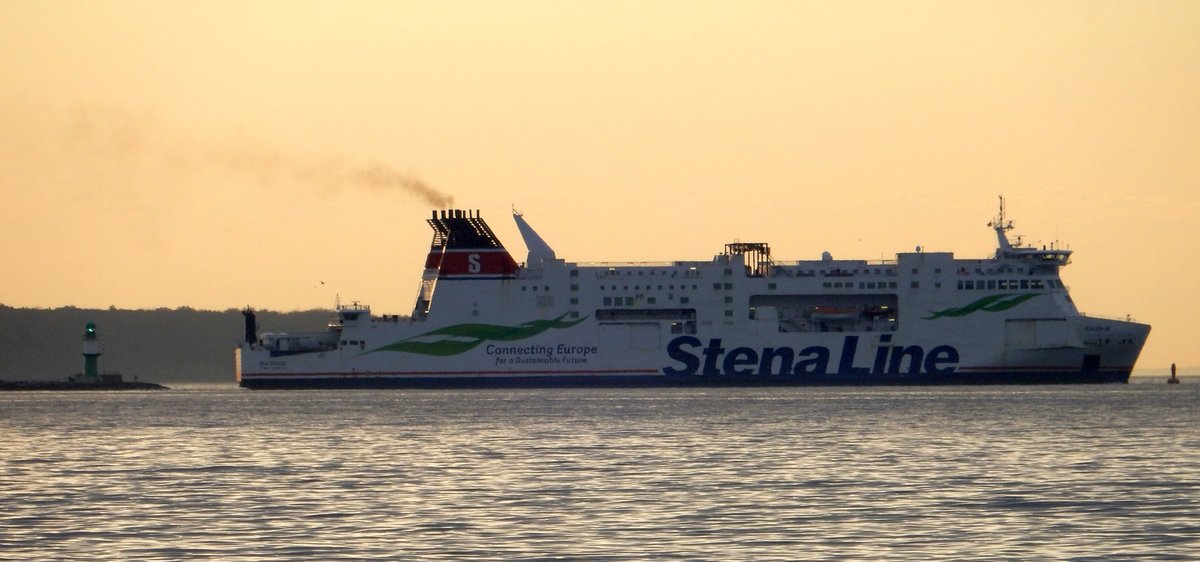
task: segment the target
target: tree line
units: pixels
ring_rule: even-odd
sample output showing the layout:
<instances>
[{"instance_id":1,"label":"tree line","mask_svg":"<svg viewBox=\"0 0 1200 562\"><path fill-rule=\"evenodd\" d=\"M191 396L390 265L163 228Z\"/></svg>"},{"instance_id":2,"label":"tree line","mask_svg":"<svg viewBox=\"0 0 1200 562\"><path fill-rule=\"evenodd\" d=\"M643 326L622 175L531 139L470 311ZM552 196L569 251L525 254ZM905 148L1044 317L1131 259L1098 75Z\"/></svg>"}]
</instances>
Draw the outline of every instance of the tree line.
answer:
<instances>
[{"instance_id":1,"label":"tree line","mask_svg":"<svg viewBox=\"0 0 1200 562\"><path fill-rule=\"evenodd\" d=\"M142 310L63 308L47 309L17 308L0 305L0 380L62 380L82 370L81 340L87 322L95 323L104 351L100 359L100 370L108 372L120 372L126 379L162 382L234 383L234 348L245 332L241 310L207 311L188 308ZM328 309L290 312L256 311L258 323L274 332L319 331L333 315Z\"/></svg>"}]
</instances>

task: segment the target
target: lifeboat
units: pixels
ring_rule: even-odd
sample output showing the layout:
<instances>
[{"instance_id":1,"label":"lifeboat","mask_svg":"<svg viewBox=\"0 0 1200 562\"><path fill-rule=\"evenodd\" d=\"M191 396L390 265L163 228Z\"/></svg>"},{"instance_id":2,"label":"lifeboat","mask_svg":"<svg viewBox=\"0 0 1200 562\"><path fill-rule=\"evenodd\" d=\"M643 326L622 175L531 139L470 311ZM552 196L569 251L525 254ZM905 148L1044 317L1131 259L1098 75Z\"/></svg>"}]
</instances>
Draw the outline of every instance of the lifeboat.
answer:
<instances>
[{"instance_id":1,"label":"lifeboat","mask_svg":"<svg viewBox=\"0 0 1200 562\"><path fill-rule=\"evenodd\" d=\"M812 310L811 316L813 320L821 321L840 320L850 320L857 319L861 313L857 307L816 306Z\"/></svg>"}]
</instances>

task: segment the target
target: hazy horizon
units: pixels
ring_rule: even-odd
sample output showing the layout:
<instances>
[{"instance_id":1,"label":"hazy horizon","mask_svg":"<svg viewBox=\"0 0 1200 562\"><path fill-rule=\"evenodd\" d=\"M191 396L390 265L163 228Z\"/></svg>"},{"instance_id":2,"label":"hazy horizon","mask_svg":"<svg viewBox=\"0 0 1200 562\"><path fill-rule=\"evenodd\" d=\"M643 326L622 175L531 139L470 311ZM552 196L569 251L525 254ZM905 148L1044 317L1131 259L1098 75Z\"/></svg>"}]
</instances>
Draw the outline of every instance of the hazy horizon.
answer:
<instances>
[{"instance_id":1,"label":"hazy horizon","mask_svg":"<svg viewBox=\"0 0 1200 562\"><path fill-rule=\"evenodd\" d=\"M96 2L0 3L0 124L8 134L0 139L0 233L5 239L0 303L15 307L160 308L309 310L358 299L382 314L410 312L431 233L424 221L432 208L478 208L519 262L526 252L508 214L515 205L560 256L571 262L707 260L733 240L770 242L775 259L890 259L917 246L977 259L994 253L996 235L986 226L1003 194L1018 232L1031 244L1062 242L1076 252L1062 274L1081 312L1134 319L1154 326L1139 366L1200 365L1193 319L1200 316L1191 281L1200 276L1192 255L1200 240L1200 5L1195 2L566 2Z\"/></svg>"}]
</instances>

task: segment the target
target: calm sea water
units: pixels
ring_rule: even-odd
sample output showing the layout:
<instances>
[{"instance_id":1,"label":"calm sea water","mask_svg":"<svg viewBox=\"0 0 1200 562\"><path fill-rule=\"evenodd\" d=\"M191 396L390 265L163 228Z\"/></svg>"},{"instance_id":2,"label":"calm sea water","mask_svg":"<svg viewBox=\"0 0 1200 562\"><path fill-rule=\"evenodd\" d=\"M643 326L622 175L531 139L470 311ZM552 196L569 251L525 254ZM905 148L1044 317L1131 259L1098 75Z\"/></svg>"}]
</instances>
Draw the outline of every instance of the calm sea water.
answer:
<instances>
[{"instance_id":1,"label":"calm sea water","mask_svg":"<svg viewBox=\"0 0 1200 562\"><path fill-rule=\"evenodd\" d=\"M0 558L129 560L232 559L544 560L1028 559L1196 559L1200 545L1200 380L1170 387L1157 380L1125 385L1032 387L392 391L245 391L230 387L186 387L160 393L0 393Z\"/></svg>"}]
</instances>

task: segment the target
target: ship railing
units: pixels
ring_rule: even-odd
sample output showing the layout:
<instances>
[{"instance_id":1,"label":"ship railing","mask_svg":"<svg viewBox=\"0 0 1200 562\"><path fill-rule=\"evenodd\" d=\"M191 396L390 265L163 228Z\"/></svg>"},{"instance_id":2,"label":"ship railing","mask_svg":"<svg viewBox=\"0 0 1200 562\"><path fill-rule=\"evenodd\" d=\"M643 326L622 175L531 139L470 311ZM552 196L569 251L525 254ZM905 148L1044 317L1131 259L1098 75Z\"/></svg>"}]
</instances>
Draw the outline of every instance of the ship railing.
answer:
<instances>
[{"instance_id":1,"label":"ship railing","mask_svg":"<svg viewBox=\"0 0 1200 562\"><path fill-rule=\"evenodd\" d=\"M1079 312L1079 315L1084 317L1123 322L1137 322L1132 316L1128 314L1123 317L1090 313Z\"/></svg>"},{"instance_id":2,"label":"ship railing","mask_svg":"<svg viewBox=\"0 0 1200 562\"><path fill-rule=\"evenodd\" d=\"M595 278L614 277L632 274L631 268L661 268L663 269L651 271L650 275L655 276L695 278L701 275L699 268L702 264L695 262L600 262L598 263L582 263L576 264L582 269L593 269Z\"/></svg>"},{"instance_id":3,"label":"ship railing","mask_svg":"<svg viewBox=\"0 0 1200 562\"><path fill-rule=\"evenodd\" d=\"M650 266L657 267L668 267L684 265L692 262L643 261L645 262L631 261L623 262L578 262L577 265L581 267L605 267L609 268L622 267L646 267Z\"/></svg>"},{"instance_id":4,"label":"ship railing","mask_svg":"<svg viewBox=\"0 0 1200 562\"><path fill-rule=\"evenodd\" d=\"M813 269L798 269L795 267L782 267L778 266L771 269L771 276L776 277L817 277L817 270Z\"/></svg>"},{"instance_id":5,"label":"ship railing","mask_svg":"<svg viewBox=\"0 0 1200 562\"><path fill-rule=\"evenodd\" d=\"M895 260L883 260L833 260L832 262L823 260L804 260L782 261L774 261L773 265L779 267L807 267L811 268L820 267L839 267L844 269L848 267L894 267L899 263Z\"/></svg>"}]
</instances>

